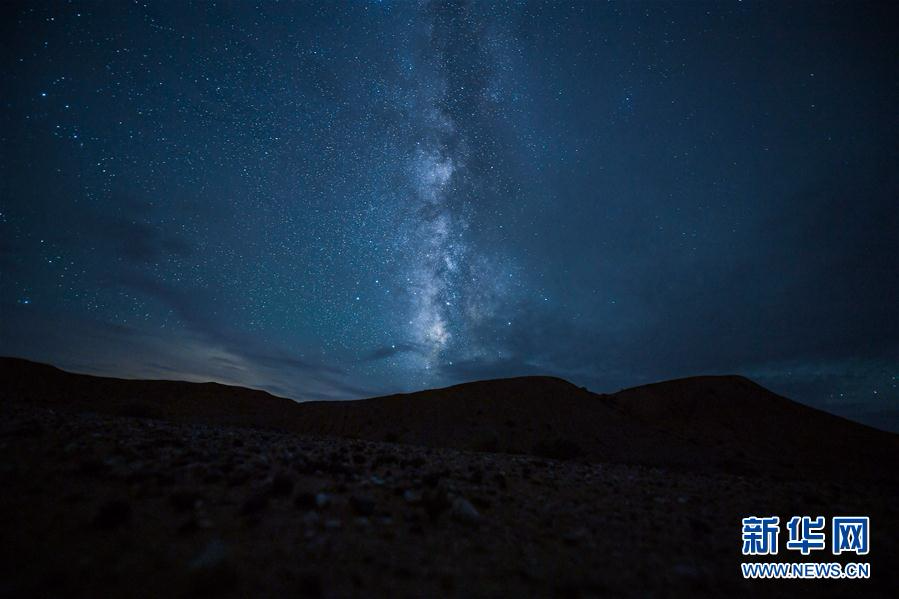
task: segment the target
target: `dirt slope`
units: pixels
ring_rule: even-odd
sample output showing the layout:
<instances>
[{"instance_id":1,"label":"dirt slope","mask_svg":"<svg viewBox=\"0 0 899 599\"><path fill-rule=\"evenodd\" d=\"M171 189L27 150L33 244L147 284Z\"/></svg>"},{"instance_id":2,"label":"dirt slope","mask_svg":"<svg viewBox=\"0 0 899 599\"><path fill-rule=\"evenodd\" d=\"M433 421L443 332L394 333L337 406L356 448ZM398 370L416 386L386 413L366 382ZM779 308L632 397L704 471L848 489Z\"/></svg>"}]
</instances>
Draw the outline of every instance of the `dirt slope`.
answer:
<instances>
[{"instance_id":1,"label":"dirt slope","mask_svg":"<svg viewBox=\"0 0 899 599\"><path fill-rule=\"evenodd\" d=\"M794 476L813 472L839 478L882 478L896 481L899 476L899 435L878 430L795 402L771 392L748 379L736 376L716 377L706 376L675 380L620 391L613 396L614 405L627 416L645 423L657 424L673 435L705 450L731 456L738 461L749 462L759 471Z\"/></svg>"},{"instance_id":2,"label":"dirt slope","mask_svg":"<svg viewBox=\"0 0 899 599\"><path fill-rule=\"evenodd\" d=\"M262 392L210 383L123 380L72 374L45 365L14 359L1 359L0 399L25 400L45 406L118 415L160 418L180 423L231 425L466 450L537 455L544 457L722 471L737 474L762 472L771 475L896 480L899 462L899 437L804 406L777 395L744 378L735 376L693 377L634 388L607 395L595 394L553 377L526 377L475 382L440 389L360 400L299 403Z\"/></svg>"}]
</instances>

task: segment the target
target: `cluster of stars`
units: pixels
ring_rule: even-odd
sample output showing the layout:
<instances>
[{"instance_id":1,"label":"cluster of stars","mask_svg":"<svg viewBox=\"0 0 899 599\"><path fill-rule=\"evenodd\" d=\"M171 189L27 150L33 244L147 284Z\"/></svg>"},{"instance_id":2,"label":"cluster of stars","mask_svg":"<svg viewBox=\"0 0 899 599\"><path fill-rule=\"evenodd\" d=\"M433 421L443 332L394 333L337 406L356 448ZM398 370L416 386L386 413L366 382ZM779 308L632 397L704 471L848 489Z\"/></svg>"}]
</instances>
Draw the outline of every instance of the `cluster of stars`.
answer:
<instances>
[{"instance_id":1,"label":"cluster of stars","mask_svg":"<svg viewBox=\"0 0 899 599\"><path fill-rule=\"evenodd\" d=\"M532 2L234 3L115 3L99 8L75 1L57 5L26 4L13 11L4 46L6 93L0 136L5 151L0 166L0 298L3 353L145 375L203 377L267 388L298 397L347 397L497 376L549 372L601 390L699 372L747 372L813 403L820 396L845 406L860 398L895 399L895 381L882 373L896 334L882 332L893 310L895 237L895 89L889 85L891 38L879 29L878 6L836 6L670 5ZM786 369L783 362L803 358L824 368ZM869 355L865 368L851 360Z\"/></svg>"}]
</instances>

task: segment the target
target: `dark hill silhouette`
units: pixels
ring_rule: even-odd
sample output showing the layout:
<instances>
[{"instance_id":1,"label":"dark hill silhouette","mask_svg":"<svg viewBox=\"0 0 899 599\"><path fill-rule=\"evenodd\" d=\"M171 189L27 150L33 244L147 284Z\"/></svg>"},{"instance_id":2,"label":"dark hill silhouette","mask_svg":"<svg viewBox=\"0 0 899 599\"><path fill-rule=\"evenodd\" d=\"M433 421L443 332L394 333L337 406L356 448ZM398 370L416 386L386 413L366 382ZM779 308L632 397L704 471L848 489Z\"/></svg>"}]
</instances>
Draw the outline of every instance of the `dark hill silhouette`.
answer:
<instances>
[{"instance_id":1,"label":"dark hill silhouette","mask_svg":"<svg viewBox=\"0 0 899 599\"><path fill-rule=\"evenodd\" d=\"M195 383L178 381L121 379L70 373L49 365L16 358L0 358L0 400L23 400L54 408L93 412L123 416L147 417L180 422L278 429L296 413L297 403L291 400L274 396L266 392L215 383Z\"/></svg>"},{"instance_id":2,"label":"dark hill silhouette","mask_svg":"<svg viewBox=\"0 0 899 599\"><path fill-rule=\"evenodd\" d=\"M739 474L761 473L779 476L898 479L899 437L790 401L740 376L710 376L686 378L629 389L612 394L596 394L553 377L526 377L475 382L438 389L359 400L297 403L265 392L211 383L126 380L68 373L50 366L12 358L0 358L0 400L24 400L55 408L170 420L178 422L276 429L292 432L480 451L529 454L552 458L640 464L704 470L713 469Z\"/></svg>"},{"instance_id":3,"label":"dark hill silhouette","mask_svg":"<svg viewBox=\"0 0 899 599\"><path fill-rule=\"evenodd\" d=\"M613 395L615 406L625 415L641 422L663 426L672 435L710 452L730 456L737 469L743 464L763 472L795 475L822 473L838 478L864 477L899 479L899 435L872 428L782 397L742 376L700 376L669 381L623 390Z\"/></svg>"}]
</instances>

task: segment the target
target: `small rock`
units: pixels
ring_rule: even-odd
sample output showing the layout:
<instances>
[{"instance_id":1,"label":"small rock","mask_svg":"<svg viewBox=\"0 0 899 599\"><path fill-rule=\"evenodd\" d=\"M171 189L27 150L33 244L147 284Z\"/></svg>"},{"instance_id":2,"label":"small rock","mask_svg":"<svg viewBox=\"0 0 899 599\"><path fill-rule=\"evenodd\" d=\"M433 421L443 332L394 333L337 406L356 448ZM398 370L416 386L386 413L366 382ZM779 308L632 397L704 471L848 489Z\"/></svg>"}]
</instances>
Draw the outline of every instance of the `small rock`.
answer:
<instances>
[{"instance_id":1,"label":"small rock","mask_svg":"<svg viewBox=\"0 0 899 599\"><path fill-rule=\"evenodd\" d=\"M318 508L322 508L327 507L330 502L330 498L328 494L324 493L318 493L315 497L315 503Z\"/></svg>"},{"instance_id":2,"label":"small rock","mask_svg":"<svg viewBox=\"0 0 899 599\"><path fill-rule=\"evenodd\" d=\"M481 516L471 503L463 497L458 497L453 501L451 513L453 518L458 521L468 524L476 524L480 522Z\"/></svg>"},{"instance_id":3,"label":"small rock","mask_svg":"<svg viewBox=\"0 0 899 599\"><path fill-rule=\"evenodd\" d=\"M687 563L677 563L672 569L673 573L680 578L687 580L696 581L701 579L702 575L699 569L695 565Z\"/></svg>"},{"instance_id":4,"label":"small rock","mask_svg":"<svg viewBox=\"0 0 899 599\"><path fill-rule=\"evenodd\" d=\"M403 494L404 499L407 503L414 504L420 503L422 500L422 496L420 492L416 490L412 489L406 489Z\"/></svg>"},{"instance_id":5,"label":"small rock","mask_svg":"<svg viewBox=\"0 0 899 599\"><path fill-rule=\"evenodd\" d=\"M224 563L227 557L227 548L223 542L219 539L212 539L204 548L190 563L189 568L193 570L210 569L216 568Z\"/></svg>"},{"instance_id":6,"label":"small rock","mask_svg":"<svg viewBox=\"0 0 899 599\"><path fill-rule=\"evenodd\" d=\"M589 533L586 528L577 528L567 532L563 535L563 539L566 543L573 544L577 544L587 537Z\"/></svg>"}]
</instances>

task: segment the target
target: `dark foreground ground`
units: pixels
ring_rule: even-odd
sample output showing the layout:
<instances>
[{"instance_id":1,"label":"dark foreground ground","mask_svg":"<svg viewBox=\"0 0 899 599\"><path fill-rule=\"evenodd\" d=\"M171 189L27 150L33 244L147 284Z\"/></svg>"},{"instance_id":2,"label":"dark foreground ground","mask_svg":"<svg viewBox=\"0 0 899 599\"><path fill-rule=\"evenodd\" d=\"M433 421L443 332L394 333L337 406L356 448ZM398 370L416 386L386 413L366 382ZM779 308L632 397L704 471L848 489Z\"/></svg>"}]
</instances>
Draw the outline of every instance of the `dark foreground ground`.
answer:
<instances>
[{"instance_id":1,"label":"dark foreground ground","mask_svg":"<svg viewBox=\"0 0 899 599\"><path fill-rule=\"evenodd\" d=\"M397 444L309 437L247 429L173 424L152 420L56 411L27 404L4 403L0 410L0 596L356 596L429 597L436 596L771 595L896 596L899 533L896 489L883 486L689 473L629 466L559 462L531 457L420 448ZM740 519L746 515L813 515L871 515L871 581L744 581L740 574ZM785 551L782 537L780 558L800 561L799 553ZM834 561L828 552L820 552L819 561Z\"/></svg>"}]
</instances>

